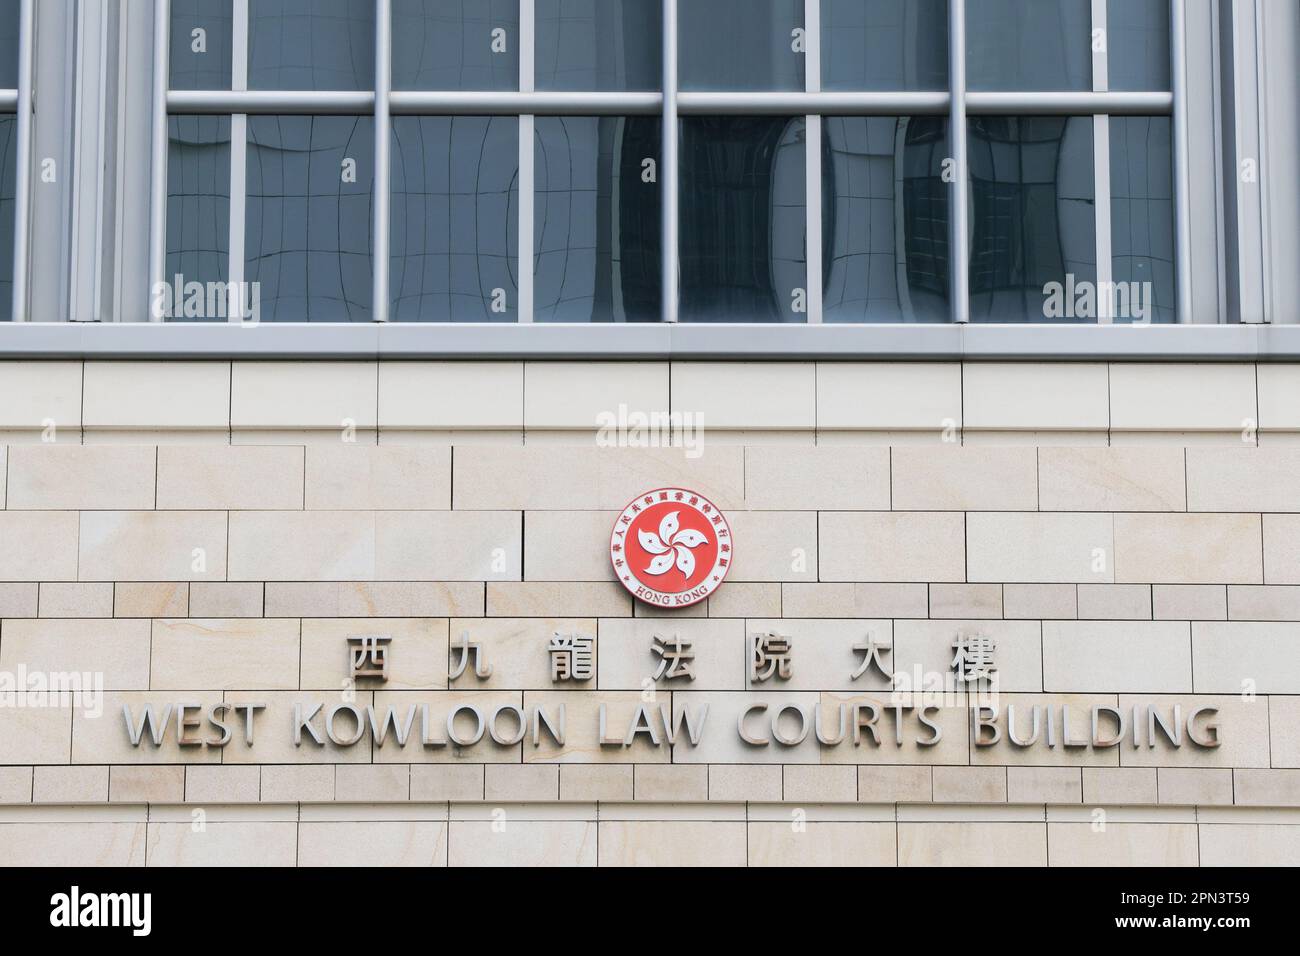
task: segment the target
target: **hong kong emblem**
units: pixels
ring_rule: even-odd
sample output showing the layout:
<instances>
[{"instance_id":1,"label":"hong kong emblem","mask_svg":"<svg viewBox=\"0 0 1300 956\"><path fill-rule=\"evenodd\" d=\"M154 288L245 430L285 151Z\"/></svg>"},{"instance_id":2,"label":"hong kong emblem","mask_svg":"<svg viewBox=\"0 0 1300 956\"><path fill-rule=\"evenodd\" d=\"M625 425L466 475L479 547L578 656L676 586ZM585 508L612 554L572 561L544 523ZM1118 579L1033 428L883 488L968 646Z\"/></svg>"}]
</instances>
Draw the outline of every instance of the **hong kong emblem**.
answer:
<instances>
[{"instance_id":1,"label":"hong kong emblem","mask_svg":"<svg viewBox=\"0 0 1300 956\"><path fill-rule=\"evenodd\" d=\"M610 556L617 578L632 595L649 604L666 608L687 607L708 598L722 584L733 560L733 544L730 528L723 513L705 497L688 489L664 488L642 494L627 505L618 516L611 535Z\"/></svg>"}]
</instances>

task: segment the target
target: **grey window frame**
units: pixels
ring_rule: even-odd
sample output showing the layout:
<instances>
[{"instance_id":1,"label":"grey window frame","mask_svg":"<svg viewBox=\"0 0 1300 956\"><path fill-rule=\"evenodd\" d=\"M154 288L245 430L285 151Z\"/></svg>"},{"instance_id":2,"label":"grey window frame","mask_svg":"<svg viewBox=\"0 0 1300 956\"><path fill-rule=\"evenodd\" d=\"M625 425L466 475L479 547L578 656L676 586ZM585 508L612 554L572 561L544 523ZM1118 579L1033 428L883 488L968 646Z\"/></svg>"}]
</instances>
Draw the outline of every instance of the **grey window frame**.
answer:
<instances>
[{"instance_id":1,"label":"grey window frame","mask_svg":"<svg viewBox=\"0 0 1300 956\"><path fill-rule=\"evenodd\" d=\"M31 160L35 0L21 0L19 10L19 29L18 34L19 54L16 89L0 89L0 114L17 114L16 142L14 234L13 259L12 315L15 323L27 314L27 294L31 205Z\"/></svg>"},{"instance_id":2,"label":"grey window frame","mask_svg":"<svg viewBox=\"0 0 1300 956\"><path fill-rule=\"evenodd\" d=\"M538 115L661 115L663 124L660 170L662 197L662 324L678 322L679 274L678 116L689 115L801 115L806 119L807 236L821 236L821 117L829 115L947 115L957 176L951 185L950 244L951 321L957 325L970 322L968 277L969 239L966 116L985 114L1051 114L1093 116L1094 129L1099 282L1110 279L1110 199L1108 118L1112 115L1153 115L1174 117L1176 143L1184 145L1185 103L1180 81L1185 47L1180 41L1184 0L1171 0L1173 92L1110 92L1106 85L1106 51L1093 54L1093 91L1057 93L968 92L966 88L965 0L949 0L950 89L946 92L822 92L820 0L804 0L806 90L802 92L693 92L678 90L677 0L663 0L663 79L661 92L537 92L534 85L535 0L519 0L520 83L518 92L419 92L391 90L391 0L376 0L376 73L373 92L280 92L247 90L248 0L233 0L232 91L172 91L168 89L169 0L155 0L156 32L150 241L151 285L164 280L167 118L172 113L219 113L232 115L230 280L243 280L244 122L251 113L361 113L375 116L375 198L373 218L373 322L386 322L389 314L390 118L394 115L506 115L519 117L519 325L533 321L534 118ZM822 244L809 241L807 251L807 325L822 325ZM1186 217L1176 211L1179 321L1187 321L1190 288L1186 282L1189 254ZM1179 209L1186 191L1186 154L1175 146L1175 178ZM1092 30L1105 29L1107 0L1092 0Z\"/></svg>"},{"instance_id":3,"label":"grey window frame","mask_svg":"<svg viewBox=\"0 0 1300 956\"><path fill-rule=\"evenodd\" d=\"M1300 159L1286 150L1300 121L1297 90L1280 71L1300 47L1300 3L1254 5L1202 0L1171 0L1171 93L966 94L963 70L950 70L950 91L933 93L823 93L811 83L803 93L678 93L676 79L675 0L664 2L663 93L409 93L287 94L239 91L194 94L167 90L168 2L124 6L121 16L80 23L87 42L74 48L63 39L69 18L59 7L21 0L19 90L0 90L0 111L19 113L19 137L14 322L0 324L0 355L374 355L521 356L600 355L631 358L653 355L864 358L953 356L1194 358L1299 356L1291 332L1300 327L1300 270L1288 268L1300 230ZM165 245L158 216L166 199L166 118L169 113L356 112L380 116L388 114L651 115L665 123L660 179L664 195L664 323L636 329L613 325L527 332L512 325L423 327L319 327L309 335L290 325L228 340L219 326L178 327L159 338L149 333L143 302ZM682 325L670 334L676 301L677 116L728 112L814 115L948 115L954 130L967 115L1015 112L1085 115L1166 114L1173 122L1179 321L1203 326L1179 336L1187 346L1166 345L1168 329L1111 331L1093 326L849 326L812 331L793 325L772 328ZM66 166L68 138L101 134L119 137L99 176L63 175L60 193L36 189L32 181L35 158L56 155ZM152 97L120 100L113 115L82 105L73 115L61 100L101 81L80 51L104 47L125 88L152 88ZM80 222L63 208L97 187L106 197L104 232L91 216ZM103 275L104 303L68 310L69 291ZM1257 185L1237 180L1235 167L1249 159L1262 171ZM79 268L68 260L68 248L83 248L92 259ZM376 255L375 294L384 287L387 260ZM34 115L33 78L41 80L43 111ZM968 288L963 274L953 285L964 308ZM949 57L964 58L964 44L952 35ZM964 176L952 185L954 200L969 191ZM964 1L952 0L949 18L962 18ZM819 31L808 31L813 56L819 51ZM965 254L952 256L954 272L965 269ZM388 183L387 164L380 162L376 178ZM389 42L390 31L378 28L376 44ZM521 259L531 247L531 232L520 243ZM965 148L965 137L953 136L953 153ZM44 320L30 322L37 298ZM533 45L521 29L520 54ZM376 135L376 152L387 148L386 136Z\"/></svg>"}]
</instances>

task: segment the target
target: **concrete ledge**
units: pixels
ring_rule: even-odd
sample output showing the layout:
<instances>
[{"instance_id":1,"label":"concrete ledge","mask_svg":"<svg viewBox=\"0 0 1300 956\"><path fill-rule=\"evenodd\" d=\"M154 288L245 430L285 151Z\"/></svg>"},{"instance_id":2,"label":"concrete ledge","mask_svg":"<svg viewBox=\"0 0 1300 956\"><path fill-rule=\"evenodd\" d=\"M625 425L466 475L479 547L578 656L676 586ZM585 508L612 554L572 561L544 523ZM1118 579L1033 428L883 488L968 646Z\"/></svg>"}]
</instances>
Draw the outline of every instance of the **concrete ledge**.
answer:
<instances>
[{"instance_id":1,"label":"concrete ledge","mask_svg":"<svg viewBox=\"0 0 1300 956\"><path fill-rule=\"evenodd\" d=\"M383 359L689 360L1071 361L1270 362L1300 361L1300 325L1132 326L1058 325L879 325L873 326L590 324L321 324L283 323L242 326L233 324L71 323L0 323L0 359Z\"/></svg>"}]
</instances>

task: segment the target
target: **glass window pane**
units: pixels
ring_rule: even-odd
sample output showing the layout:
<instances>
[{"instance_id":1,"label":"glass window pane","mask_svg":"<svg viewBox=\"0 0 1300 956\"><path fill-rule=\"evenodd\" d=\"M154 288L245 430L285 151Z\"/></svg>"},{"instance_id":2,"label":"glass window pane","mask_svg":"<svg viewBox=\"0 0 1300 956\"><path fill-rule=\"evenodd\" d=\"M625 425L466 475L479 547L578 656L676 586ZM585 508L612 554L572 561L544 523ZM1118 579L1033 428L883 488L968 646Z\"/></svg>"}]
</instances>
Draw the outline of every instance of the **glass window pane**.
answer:
<instances>
[{"instance_id":1,"label":"glass window pane","mask_svg":"<svg viewBox=\"0 0 1300 956\"><path fill-rule=\"evenodd\" d=\"M827 90L906 91L946 90L948 86L948 0L821 0L822 86Z\"/></svg>"},{"instance_id":2,"label":"glass window pane","mask_svg":"<svg viewBox=\"0 0 1300 956\"><path fill-rule=\"evenodd\" d=\"M695 0L679 4L679 82L681 89L733 91L762 90L805 90L805 65L803 52L795 52L793 31L803 29L803 0Z\"/></svg>"},{"instance_id":3,"label":"glass window pane","mask_svg":"<svg viewBox=\"0 0 1300 956\"><path fill-rule=\"evenodd\" d=\"M16 148L17 123L14 115L0 115L0 321L9 321L13 319L12 311L15 222Z\"/></svg>"},{"instance_id":4,"label":"glass window pane","mask_svg":"<svg viewBox=\"0 0 1300 956\"><path fill-rule=\"evenodd\" d=\"M392 189L390 275L392 320L428 322L513 322L518 320L518 190L519 120L514 117L429 117L399 116L392 119Z\"/></svg>"},{"instance_id":5,"label":"glass window pane","mask_svg":"<svg viewBox=\"0 0 1300 956\"><path fill-rule=\"evenodd\" d=\"M657 182L645 180L646 161L658 162L662 125L658 117L538 117L535 122L535 322L654 322L660 320L660 191Z\"/></svg>"},{"instance_id":6,"label":"glass window pane","mask_svg":"<svg viewBox=\"0 0 1300 956\"><path fill-rule=\"evenodd\" d=\"M1065 289L1096 282L1096 237L1093 126L1092 117L976 117L969 120L969 159L971 174L972 234L970 259L971 321L1008 322L1095 321L1095 315L1077 317L1054 307L1053 283Z\"/></svg>"},{"instance_id":7,"label":"glass window pane","mask_svg":"<svg viewBox=\"0 0 1300 956\"><path fill-rule=\"evenodd\" d=\"M332 322L369 321L372 291L371 202L373 187L373 118L366 116L248 116L248 133L245 280L260 283L261 321Z\"/></svg>"},{"instance_id":8,"label":"glass window pane","mask_svg":"<svg viewBox=\"0 0 1300 956\"><path fill-rule=\"evenodd\" d=\"M680 320L699 322L806 322L806 171L805 118L750 116L746 117L688 117L681 121L680 166Z\"/></svg>"},{"instance_id":9,"label":"glass window pane","mask_svg":"<svg viewBox=\"0 0 1300 956\"><path fill-rule=\"evenodd\" d=\"M540 90L581 91L660 90L662 77L662 16L660 0L536 0L536 88Z\"/></svg>"},{"instance_id":10,"label":"glass window pane","mask_svg":"<svg viewBox=\"0 0 1300 956\"><path fill-rule=\"evenodd\" d=\"M949 155L945 117L827 117L823 122L824 322L945 322L950 320L948 262L948 184L943 181L943 161Z\"/></svg>"},{"instance_id":11,"label":"glass window pane","mask_svg":"<svg viewBox=\"0 0 1300 956\"><path fill-rule=\"evenodd\" d=\"M0 89L13 89L17 88L19 39L20 0L0 0Z\"/></svg>"},{"instance_id":12,"label":"glass window pane","mask_svg":"<svg viewBox=\"0 0 1300 956\"><path fill-rule=\"evenodd\" d=\"M1090 0L967 0L968 85L971 90L1014 91L1091 91L1091 21Z\"/></svg>"},{"instance_id":13,"label":"glass window pane","mask_svg":"<svg viewBox=\"0 0 1300 956\"><path fill-rule=\"evenodd\" d=\"M1146 321L1169 324L1176 321L1176 282L1171 139L1171 120L1167 117L1113 117L1109 120L1113 280L1119 284L1116 291L1117 305L1114 322Z\"/></svg>"},{"instance_id":14,"label":"glass window pane","mask_svg":"<svg viewBox=\"0 0 1300 956\"><path fill-rule=\"evenodd\" d=\"M324 91L374 90L374 59L375 29L373 0L250 0L249 89Z\"/></svg>"},{"instance_id":15,"label":"glass window pane","mask_svg":"<svg viewBox=\"0 0 1300 956\"><path fill-rule=\"evenodd\" d=\"M484 91L519 90L519 55L518 0L394 0L392 12L393 32L392 84L395 90Z\"/></svg>"},{"instance_id":16,"label":"glass window pane","mask_svg":"<svg viewBox=\"0 0 1300 956\"><path fill-rule=\"evenodd\" d=\"M171 9L169 64L170 88L178 90L231 90L232 54L232 0L172 0Z\"/></svg>"},{"instance_id":17,"label":"glass window pane","mask_svg":"<svg viewBox=\"0 0 1300 956\"><path fill-rule=\"evenodd\" d=\"M1171 89L1170 70L1170 29L1168 0L1109 0L1107 10L1108 55L1107 60L1109 89L1117 91L1167 91Z\"/></svg>"},{"instance_id":18,"label":"glass window pane","mask_svg":"<svg viewBox=\"0 0 1300 956\"><path fill-rule=\"evenodd\" d=\"M192 298L187 309L177 292L184 292L184 284L224 282L228 279L231 129L229 116L169 116L168 182L165 280L169 286L172 301L156 303L162 317L175 321L226 320L227 311L222 300L213 300L222 307L209 309L205 297L201 308Z\"/></svg>"}]
</instances>

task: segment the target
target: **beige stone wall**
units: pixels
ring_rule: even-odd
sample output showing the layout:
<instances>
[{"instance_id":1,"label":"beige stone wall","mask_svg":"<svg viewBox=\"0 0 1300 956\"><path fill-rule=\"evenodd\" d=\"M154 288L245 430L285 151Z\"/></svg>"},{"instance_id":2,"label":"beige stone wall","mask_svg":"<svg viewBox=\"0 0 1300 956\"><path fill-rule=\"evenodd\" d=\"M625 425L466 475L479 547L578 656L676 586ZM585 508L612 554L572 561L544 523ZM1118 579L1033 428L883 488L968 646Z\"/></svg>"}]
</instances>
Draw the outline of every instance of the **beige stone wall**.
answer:
<instances>
[{"instance_id":1,"label":"beige stone wall","mask_svg":"<svg viewBox=\"0 0 1300 956\"><path fill-rule=\"evenodd\" d=\"M1300 854L1300 823L1294 811L1123 807L1108 809L1104 826L1096 825L1096 809L1076 806L865 805L554 803L498 804L185 804L0 807L0 832L7 865L227 865L532 866L730 865L977 866L1291 866Z\"/></svg>"},{"instance_id":2,"label":"beige stone wall","mask_svg":"<svg viewBox=\"0 0 1300 956\"><path fill-rule=\"evenodd\" d=\"M1300 854L1300 454L1287 439L1300 431L1300 370L1285 366L631 365L188 363L0 363L0 673L94 671L105 682L102 717L65 707L0 707L0 856L20 862L549 863L749 862L1124 864L1287 863ZM839 702L888 702L889 689L871 674L852 682L852 643L866 630L891 636L896 670L943 671L954 634L979 632L997 638L1003 707L1146 704L1218 707L1222 747L975 748L964 702L943 709L941 744L746 747L734 726L754 700L832 713ZM391 680L358 688L357 703L379 706L567 708L568 740L431 748L418 744L292 745L293 704L339 698L348 633L393 635ZM614 513L640 491L672 483L700 490L728 512L738 549L730 579L706 604L668 616L635 604L613 579L606 550ZM130 745L122 704L264 702L254 746L180 747L171 728L161 747ZM596 446L596 415L619 407L703 414L704 452ZM600 703L617 726L648 698L671 715L708 704L708 733L698 745L603 747L596 734ZM596 637L597 677L583 686L551 682L544 642L557 630ZM746 667L746 635L770 629L793 636L796 657L789 682L752 686ZM653 634L669 632L695 641L699 679L643 688ZM448 679L448 644L463 632L489 652L492 677Z\"/></svg>"},{"instance_id":3,"label":"beige stone wall","mask_svg":"<svg viewBox=\"0 0 1300 956\"><path fill-rule=\"evenodd\" d=\"M230 441L235 443L334 442L346 422L363 442L499 443L588 441L598 415L619 410L688 412L702 418L714 443L889 444L921 443L1095 445L1295 442L1300 433L1300 366L1292 364L1017 363L355 362L0 362L0 442L38 442L54 426L63 440L91 443Z\"/></svg>"}]
</instances>

